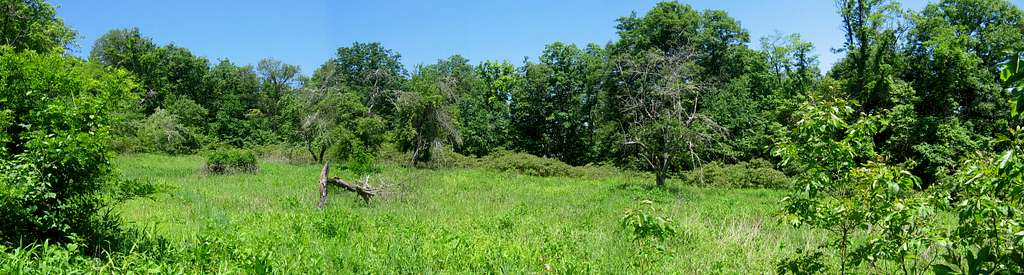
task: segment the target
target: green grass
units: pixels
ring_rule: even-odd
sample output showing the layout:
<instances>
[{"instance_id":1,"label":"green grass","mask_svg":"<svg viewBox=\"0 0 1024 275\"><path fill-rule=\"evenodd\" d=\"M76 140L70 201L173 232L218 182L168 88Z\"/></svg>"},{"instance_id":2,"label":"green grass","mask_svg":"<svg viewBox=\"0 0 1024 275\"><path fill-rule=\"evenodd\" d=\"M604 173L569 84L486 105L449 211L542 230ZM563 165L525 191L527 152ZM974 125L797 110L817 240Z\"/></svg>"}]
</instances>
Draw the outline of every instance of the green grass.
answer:
<instances>
[{"instance_id":1,"label":"green grass","mask_svg":"<svg viewBox=\"0 0 1024 275\"><path fill-rule=\"evenodd\" d=\"M117 209L135 228L147 228L175 243L202 243L212 236L238 249L263 256L275 271L291 273L515 273L553 271L559 273L772 273L775 263L798 247L812 248L821 242L821 236L780 224L776 216L784 191L765 189L717 189L680 186L674 181L668 190L649 187L652 179L624 175L605 179L545 178L463 169L439 170L418 170L390 166L371 178L371 185L385 187L386 193L367 205L353 194L333 188L326 209L317 210L319 167L312 165L298 166L274 162L261 162L258 174L207 175L201 172L203 158L196 156L133 155L120 157L115 163L125 177L148 180L163 190L150 198L135 199ZM663 215L672 218L680 233L662 243L664 252L634 242L618 223L626 209L639 207L640 200L653 200ZM346 179L356 179L343 171L334 171ZM215 265L212 270L231 270Z\"/></svg>"}]
</instances>

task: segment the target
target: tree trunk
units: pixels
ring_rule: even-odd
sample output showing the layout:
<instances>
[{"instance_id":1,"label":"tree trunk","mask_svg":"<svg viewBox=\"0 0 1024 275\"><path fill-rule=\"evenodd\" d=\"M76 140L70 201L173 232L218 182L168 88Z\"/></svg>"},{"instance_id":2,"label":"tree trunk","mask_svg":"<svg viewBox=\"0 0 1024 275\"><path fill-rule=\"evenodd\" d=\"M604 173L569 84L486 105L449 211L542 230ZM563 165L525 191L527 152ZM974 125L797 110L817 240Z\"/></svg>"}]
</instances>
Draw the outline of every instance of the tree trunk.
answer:
<instances>
[{"instance_id":1,"label":"tree trunk","mask_svg":"<svg viewBox=\"0 0 1024 275\"><path fill-rule=\"evenodd\" d=\"M306 148L315 162L320 162L323 160L320 160L313 150L311 144L307 142L306 144Z\"/></svg>"},{"instance_id":2,"label":"tree trunk","mask_svg":"<svg viewBox=\"0 0 1024 275\"><path fill-rule=\"evenodd\" d=\"M325 154L328 148L327 146L324 146L320 148L319 153L319 160L317 161L325 161Z\"/></svg>"},{"instance_id":3,"label":"tree trunk","mask_svg":"<svg viewBox=\"0 0 1024 275\"><path fill-rule=\"evenodd\" d=\"M666 174L664 171L658 171L656 174L656 183L658 187L663 187L665 186Z\"/></svg>"}]
</instances>

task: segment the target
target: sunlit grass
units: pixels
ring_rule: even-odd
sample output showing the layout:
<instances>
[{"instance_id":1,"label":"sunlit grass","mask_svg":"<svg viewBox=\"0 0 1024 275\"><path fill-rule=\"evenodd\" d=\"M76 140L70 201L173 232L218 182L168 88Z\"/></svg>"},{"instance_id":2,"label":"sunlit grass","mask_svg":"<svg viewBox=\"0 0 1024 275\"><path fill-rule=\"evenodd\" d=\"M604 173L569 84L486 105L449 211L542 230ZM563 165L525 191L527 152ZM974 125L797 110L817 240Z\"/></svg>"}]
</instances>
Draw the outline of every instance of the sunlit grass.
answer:
<instances>
[{"instance_id":1,"label":"sunlit grass","mask_svg":"<svg viewBox=\"0 0 1024 275\"><path fill-rule=\"evenodd\" d=\"M539 272L547 270L564 273L683 272L761 273L774 271L774 263L798 247L814 248L821 237L780 224L776 216L784 191L767 189L716 189L689 187L673 182L668 190L649 187L652 179L624 176L600 179L544 178L490 172L483 170L416 170L399 167L384 167L383 172L371 177L371 185L386 186L387 193L366 205L354 195L333 189L325 210L316 210L319 167L315 165L296 166L277 162L261 162L259 174L208 175L201 172L202 156L133 155L120 157L115 163L126 177L150 181L162 188L161 194L128 202L119 212L136 227L149 228L176 243L211 235L235 242L240 248L267 252L275 270L293 272L365 272L378 273L407 272ZM640 249L618 225L625 209L636 207L639 200L650 200L676 223L680 233L665 242L666 251L654 257L640 257ZM346 180L357 178L336 168Z\"/></svg>"}]
</instances>

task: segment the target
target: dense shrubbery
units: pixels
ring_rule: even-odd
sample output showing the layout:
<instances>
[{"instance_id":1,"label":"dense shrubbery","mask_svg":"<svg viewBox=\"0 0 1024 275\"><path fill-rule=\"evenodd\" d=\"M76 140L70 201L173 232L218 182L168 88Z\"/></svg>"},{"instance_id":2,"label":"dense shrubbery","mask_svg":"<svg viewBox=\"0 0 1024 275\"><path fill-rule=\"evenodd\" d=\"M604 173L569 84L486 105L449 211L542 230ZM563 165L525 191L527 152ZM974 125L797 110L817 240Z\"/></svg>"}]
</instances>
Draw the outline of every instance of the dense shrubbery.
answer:
<instances>
[{"instance_id":1,"label":"dense shrubbery","mask_svg":"<svg viewBox=\"0 0 1024 275\"><path fill-rule=\"evenodd\" d=\"M257 158L255 153L250 150L238 149L219 149L207 153L207 158L205 166L205 170L210 173L219 174L241 172L250 173L254 173L258 171Z\"/></svg>"},{"instance_id":2,"label":"dense shrubbery","mask_svg":"<svg viewBox=\"0 0 1024 275\"><path fill-rule=\"evenodd\" d=\"M755 159L748 162L741 162L734 164L726 164L719 162L712 162L704 165L698 169L681 173L679 177L685 182L693 185L715 187L744 188L789 188L790 180L784 173L774 169L771 163L762 159Z\"/></svg>"},{"instance_id":3,"label":"dense shrubbery","mask_svg":"<svg viewBox=\"0 0 1024 275\"><path fill-rule=\"evenodd\" d=\"M131 103L130 91L135 85L125 72L100 70L60 53L38 53L31 51L16 52L10 47L0 45L0 151L0 224L4 225L0 233L0 244L27 244L46 241L61 242L77 242L94 247L111 232L116 231L116 218L101 214L110 201L103 196L116 180L109 162L108 143L110 125L115 122L111 114Z\"/></svg>"},{"instance_id":4,"label":"dense shrubbery","mask_svg":"<svg viewBox=\"0 0 1024 275\"><path fill-rule=\"evenodd\" d=\"M481 159L482 166L488 169L503 172L510 172L520 174L533 176L550 177L554 176L571 177L579 175L573 166L567 164L555 159L540 157L525 153L511 152L501 152L487 156Z\"/></svg>"}]
</instances>

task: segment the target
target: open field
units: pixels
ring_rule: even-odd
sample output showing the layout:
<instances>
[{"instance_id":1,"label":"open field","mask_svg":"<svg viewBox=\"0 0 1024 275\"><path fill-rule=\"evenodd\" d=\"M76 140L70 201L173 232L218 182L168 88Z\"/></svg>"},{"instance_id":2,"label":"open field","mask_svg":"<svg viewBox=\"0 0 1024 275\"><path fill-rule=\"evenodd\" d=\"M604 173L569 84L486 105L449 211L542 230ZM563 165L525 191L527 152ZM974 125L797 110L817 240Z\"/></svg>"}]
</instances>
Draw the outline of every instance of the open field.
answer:
<instances>
[{"instance_id":1,"label":"open field","mask_svg":"<svg viewBox=\"0 0 1024 275\"><path fill-rule=\"evenodd\" d=\"M148 180L162 189L156 196L130 201L119 210L135 227L148 228L172 241L220 244L258 256L277 271L343 273L505 272L610 273L636 272L671 273L679 272L752 273L772 272L775 262L799 246L815 247L819 237L779 223L775 217L784 191L761 189L717 189L680 186L667 189L649 188L651 179L622 176L597 180L562 178L544 178L497 173L481 170L415 170L390 166L370 179L373 184L387 186L388 193L366 205L353 194L334 189L325 210L316 210L318 166L310 165L297 166L264 161L258 174L206 175L201 172L202 156L130 155L115 161L126 177ZM661 215L672 218L679 233L663 242L663 251L635 243L619 224L625 209L641 207L639 200L653 200ZM230 261L219 263L229 268Z\"/></svg>"}]
</instances>

